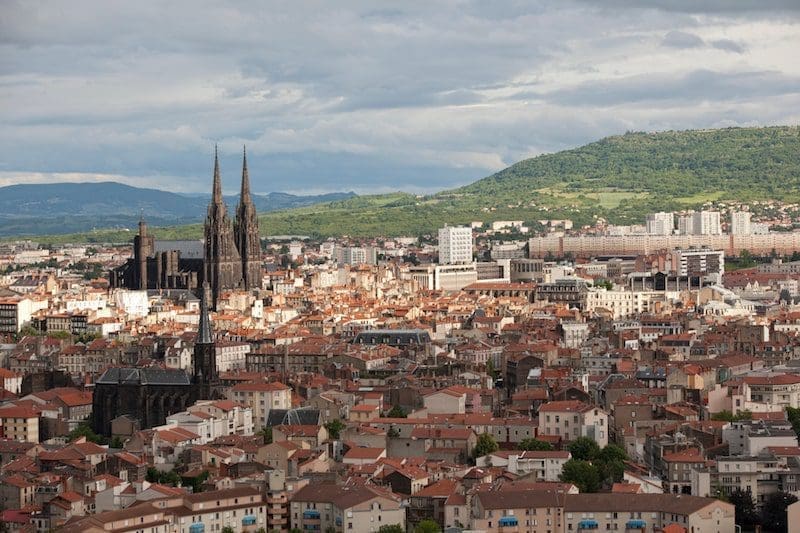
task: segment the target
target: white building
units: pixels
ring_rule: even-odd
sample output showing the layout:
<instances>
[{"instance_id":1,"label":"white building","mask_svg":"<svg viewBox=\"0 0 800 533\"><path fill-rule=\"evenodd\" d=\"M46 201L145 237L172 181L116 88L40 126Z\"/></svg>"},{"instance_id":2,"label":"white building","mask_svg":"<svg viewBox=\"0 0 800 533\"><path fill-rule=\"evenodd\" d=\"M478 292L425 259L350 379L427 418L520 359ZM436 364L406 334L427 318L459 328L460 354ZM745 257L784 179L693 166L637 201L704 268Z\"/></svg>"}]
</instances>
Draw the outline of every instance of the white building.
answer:
<instances>
[{"instance_id":1,"label":"white building","mask_svg":"<svg viewBox=\"0 0 800 533\"><path fill-rule=\"evenodd\" d=\"M751 213L742 211L738 212L733 212L731 215L731 220L730 233L736 235L749 235L752 233L751 224Z\"/></svg>"},{"instance_id":2,"label":"white building","mask_svg":"<svg viewBox=\"0 0 800 533\"><path fill-rule=\"evenodd\" d=\"M244 370L246 365L246 356L251 350L250 344L243 342L226 342L221 341L216 343L215 349L216 357L216 364L219 372L227 372L233 370Z\"/></svg>"},{"instance_id":3,"label":"white building","mask_svg":"<svg viewBox=\"0 0 800 533\"><path fill-rule=\"evenodd\" d=\"M362 264L377 264L377 250L373 247L337 247L335 250L335 256L337 261L340 265L345 264L353 265Z\"/></svg>"},{"instance_id":4,"label":"white building","mask_svg":"<svg viewBox=\"0 0 800 533\"><path fill-rule=\"evenodd\" d=\"M692 234L699 235L718 235L722 233L721 228L720 213L716 211L700 211L693 214L693 230Z\"/></svg>"},{"instance_id":5,"label":"white building","mask_svg":"<svg viewBox=\"0 0 800 533\"><path fill-rule=\"evenodd\" d=\"M659 212L648 215L646 221L646 233L653 235L671 235L674 227L674 214L671 212Z\"/></svg>"},{"instance_id":6,"label":"white building","mask_svg":"<svg viewBox=\"0 0 800 533\"><path fill-rule=\"evenodd\" d=\"M471 227L458 227L446 226L443 228L439 229L438 235L439 245L439 264L456 264L471 263L473 260L473 239Z\"/></svg>"}]
</instances>

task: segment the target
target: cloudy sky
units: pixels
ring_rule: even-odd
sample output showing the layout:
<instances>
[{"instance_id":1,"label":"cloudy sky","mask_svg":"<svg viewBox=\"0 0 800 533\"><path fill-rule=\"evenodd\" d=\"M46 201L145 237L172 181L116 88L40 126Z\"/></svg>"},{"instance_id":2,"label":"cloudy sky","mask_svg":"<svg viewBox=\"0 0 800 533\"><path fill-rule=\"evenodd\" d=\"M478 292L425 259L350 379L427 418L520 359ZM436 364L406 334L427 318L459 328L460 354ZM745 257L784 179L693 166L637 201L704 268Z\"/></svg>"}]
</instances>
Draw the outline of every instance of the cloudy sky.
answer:
<instances>
[{"instance_id":1,"label":"cloudy sky","mask_svg":"<svg viewBox=\"0 0 800 533\"><path fill-rule=\"evenodd\" d=\"M208 192L214 143L219 143L225 190L237 189L243 143L247 145L253 190L303 193L354 190L361 193L394 190L429 192L474 181L526 157L576 146L628 130L654 130L800 123L800 0L567 0L512 2L454 1L336 2L78 1L0 0L0 185L28 182L111 180L178 191Z\"/></svg>"}]
</instances>

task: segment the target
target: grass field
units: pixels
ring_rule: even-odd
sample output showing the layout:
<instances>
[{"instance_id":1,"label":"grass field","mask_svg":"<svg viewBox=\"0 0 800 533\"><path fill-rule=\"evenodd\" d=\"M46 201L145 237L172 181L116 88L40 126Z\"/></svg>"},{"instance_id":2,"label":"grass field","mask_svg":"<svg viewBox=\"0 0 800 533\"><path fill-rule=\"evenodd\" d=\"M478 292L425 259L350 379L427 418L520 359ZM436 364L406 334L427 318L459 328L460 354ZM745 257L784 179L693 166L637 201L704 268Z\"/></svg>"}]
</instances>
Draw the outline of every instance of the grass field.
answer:
<instances>
[{"instance_id":1,"label":"grass field","mask_svg":"<svg viewBox=\"0 0 800 533\"><path fill-rule=\"evenodd\" d=\"M537 192L565 200L568 203L578 203L589 205L599 206L605 209L613 209L617 207L624 201L628 200L643 199L649 197L649 193L641 193L611 189L603 190L592 192L572 191L566 190L562 187L550 187L537 190Z\"/></svg>"},{"instance_id":2,"label":"grass field","mask_svg":"<svg viewBox=\"0 0 800 533\"><path fill-rule=\"evenodd\" d=\"M673 199L678 203L686 205L693 205L702 204L706 202L711 202L716 201L723 197L725 193L722 191L712 191L708 192L704 192L695 194L690 196L678 197Z\"/></svg>"}]
</instances>

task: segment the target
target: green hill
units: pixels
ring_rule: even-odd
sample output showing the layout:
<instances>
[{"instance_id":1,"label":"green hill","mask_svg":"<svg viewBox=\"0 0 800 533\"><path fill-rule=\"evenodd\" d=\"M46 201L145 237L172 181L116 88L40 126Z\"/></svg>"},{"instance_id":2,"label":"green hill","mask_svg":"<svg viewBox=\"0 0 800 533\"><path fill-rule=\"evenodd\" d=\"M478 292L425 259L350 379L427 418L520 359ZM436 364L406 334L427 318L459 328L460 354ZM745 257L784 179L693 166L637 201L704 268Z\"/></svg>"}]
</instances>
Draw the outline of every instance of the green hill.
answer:
<instances>
[{"instance_id":1,"label":"green hill","mask_svg":"<svg viewBox=\"0 0 800 533\"><path fill-rule=\"evenodd\" d=\"M416 235L431 232L445 223L455 224L506 219L533 221L548 218L570 218L579 224L589 223L596 217L604 217L615 223L641 223L647 212L697 207L710 200L752 200L759 199L800 200L800 127L775 127L635 133L609 137L581 147L525 160L470 185L428 196L419 196L403 193L356 197L308 207L265 213L260 216L262 233L267 235L288 234L373 236L378 235ZM200 237L201 225L156 230L162 237ZM120 236L97 233L85 236L95 241Z\"/></svg>"}]
</instances>

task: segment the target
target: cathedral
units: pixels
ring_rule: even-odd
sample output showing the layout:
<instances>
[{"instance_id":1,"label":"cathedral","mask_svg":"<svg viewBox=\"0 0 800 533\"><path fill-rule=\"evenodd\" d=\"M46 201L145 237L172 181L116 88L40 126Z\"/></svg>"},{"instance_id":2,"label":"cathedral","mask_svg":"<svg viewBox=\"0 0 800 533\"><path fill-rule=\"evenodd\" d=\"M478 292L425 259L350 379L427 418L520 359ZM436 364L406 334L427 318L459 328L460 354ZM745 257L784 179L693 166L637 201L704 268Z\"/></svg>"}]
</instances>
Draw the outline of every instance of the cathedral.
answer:
<instances>
[{"instance_id":1,"label":"cathedral","mask_svg":"<svg viewBox=\"0 0 800 533\"><path fill-rule=\"evenodd\" d=\"M205 283L202 292L199 325L194 347L192 375L181 369L121 367L110 368L96 381L93 394L92 425L95 432L102 435L111 435L112 420L123 415L136 420L140 428L145 429L164 424L167 416L184 410L200 399L222 399L224 396L216 364L216 349L209 314L210 287Z\"/></svg>"},{"instance_id":2,"label":"cathedral","mask_svg":"<svg viewBox=\"0 0 800 533\"><path fill-rule=\"evenodd\" d=\"M159 241L147 233L147 226L143 218L139 224L139 233L133 240L133 258L110 272L110 286L139 290L186 289L195 291L205 283L209 285L211 292L211 305L215 308L219 296L223 291L236 289L249 290L260 288L261 282L260 242L257 215L251 196L246 154L244 152L240 196L232 225L223 198L218 156L215 149L212 195L205 221L203 242L195 241Z\"/></svg>"}]
</instances>

